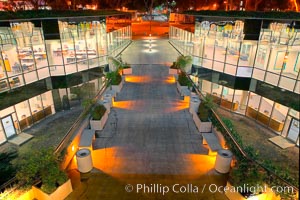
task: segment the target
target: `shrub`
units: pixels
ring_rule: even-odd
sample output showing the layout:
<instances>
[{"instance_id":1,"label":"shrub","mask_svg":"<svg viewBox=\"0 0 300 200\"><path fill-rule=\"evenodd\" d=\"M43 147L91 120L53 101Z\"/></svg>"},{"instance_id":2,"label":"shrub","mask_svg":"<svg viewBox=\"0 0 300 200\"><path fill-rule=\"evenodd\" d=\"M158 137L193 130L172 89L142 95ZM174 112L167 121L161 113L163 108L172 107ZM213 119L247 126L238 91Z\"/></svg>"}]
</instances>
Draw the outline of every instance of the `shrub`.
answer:
<instances>
[{"instance_id":1,"label":"shrub","mask_svg":"<svg viewBox=\"0 0 300 200\"><path fill-rule=\"evenodd\" d=\"M16 176L20 183L28 187L32 186L35 183L39 180L41 181L41 189L47 193L51 193L56 190L56 188L67 180L67 174L61 170L59 166L60 162L59 155L55 154L52 149L40 149L38 150L30 151L20 157L17 162L17 167L18 171Z\"/></svg>"},{"instance_id":2,"label":"shrub","mask_svg":"<svg viewBox=\"0 0 300 200\"><path fill-rule=\"evenodd\" d=\"M92 119L95 120L101 120L102 117L106 111L106 107L105 109L104 105L100 104L98 105L94 108L94 109L92 113Z\"/></svg>"},{"instance_id":3,"label":"shrub","mask_svg":"<svg viewBox=\"0 0 300 200\"><path fill-rule=\"evenodd\" d=\"M178 81L181 86L187 86L189 87L193 84L191 82L185 74L181 73L178 75Z\"/></svg>"},{"instance_id":4,"label":"shrub","mask_svg":"<svg viewBox=\"0 0 300 200\"><path fill-rule=\"evenodd\" d=\"M122 66L122 70L123 69L131 68L130 64L126 63L125 62Z\"/></svg>"},{"instance_id":5,"label":"shrub","mask_svg":"<svg viewBox=\"0 0 300 200\"><path fill-rule=\"evenodd\" d=\"M122 77L118 71L111 71L113 72L108 72L106 75L106 77L110 80L110 84L113 85L119 85L121 83L122 79Z\"/></svg>"},{"instance_id":6,"label":"shrub","mask_svg":"<svg viewBox=\"0 0 300 200\"><path fill-rule=\"evenodd\" d=\"M9 152L0 153L0 185L4 184L5 182L14 177L16 170L11 163L12 160L17 157L17 151L13 150L15 151Z\"/></svg>"},{"instance_id":7,"label":"shrub","mask_svg":"<svg viewBox=\"0 0 300 200\"><path fill-rule=\"evenodd\" d=\"M201 102L198 109L198 115L200 119L202 122L206 122L209 121L209 112L208 108L206 108L204 103L202 102Z\"/></svg>"},{"instance_id":8,"label":"shrub","mask_svg":"<svg viewBox=\"0 0 300 200\"><path fill-rule=\"evenodd\" d=\"M201 102L198 108L198 115L201 121L206 122L210 121L209 120L209 118L211 114L211 109L215 108L214 107L214 104L212 98L208 96L206 96Z\"/></svg>"},{"instance_id":9,"label":"shrub","mask_svg":"<svg viewBox=\"0 0 300 200\"><path fill-rule=\"evenodd\" d=\"M176 62L172 62L174 63L169 67L172 69L179 69Z\"/></svg>"}]
</instances>

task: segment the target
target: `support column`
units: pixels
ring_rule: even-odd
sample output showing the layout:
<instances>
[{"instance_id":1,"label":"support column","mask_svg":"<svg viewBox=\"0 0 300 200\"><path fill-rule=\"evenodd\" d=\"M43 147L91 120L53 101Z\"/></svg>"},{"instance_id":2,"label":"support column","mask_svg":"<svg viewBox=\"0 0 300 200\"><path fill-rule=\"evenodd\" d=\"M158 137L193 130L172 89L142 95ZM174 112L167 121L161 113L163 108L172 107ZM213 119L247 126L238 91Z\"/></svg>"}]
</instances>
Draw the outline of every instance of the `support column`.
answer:
<instances>
[{"instance_id":1,"label":"support column","mask_svg":"<svg viewBox=\"0 0 300 200\"><path fill-rule=\"evenodd\" d=\"M240 110L245 110L246 108L247 101L248 93L247 91L242 91L242 94L240 102Z\"/></svg>"}]
</instances>

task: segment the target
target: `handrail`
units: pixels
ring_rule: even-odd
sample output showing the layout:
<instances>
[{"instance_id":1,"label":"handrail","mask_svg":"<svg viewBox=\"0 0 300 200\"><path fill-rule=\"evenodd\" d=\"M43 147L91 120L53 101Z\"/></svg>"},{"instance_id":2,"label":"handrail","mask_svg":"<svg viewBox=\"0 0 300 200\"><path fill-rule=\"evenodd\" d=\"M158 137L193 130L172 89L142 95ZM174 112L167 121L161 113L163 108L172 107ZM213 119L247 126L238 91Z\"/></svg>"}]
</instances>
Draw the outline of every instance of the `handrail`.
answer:
<instances>
[{"instance_id":1,"label":"handrail","mask_svg":"<svg viewBox=\"0 0 300 200\"><path fill-rule=\"evenodd\" d=\"M293 185L267 168L260 163L253 159L249 156L248 155L238 143L233 136L230 131L224 123L213 109L210 109L218 121L224 129L226 133L230 138L239 151L243 156L245 158L249 161L255 163L255 164L263 169L270 174L284 183L289 186L293 188L294 191L299 191L299 188ZM204 96L199 90L189 76L186 76L189 78L193 85L193 87L198 95L202 98L204 98Z\"/></svg>"},{"instance_id":2,"label":"handrail","mask_svg":"<svg viewBox=\"0 0 300 200\"><path fill-rule=\"evenodd\" d=\"M61 153L63 149L63 147L64 149L67 143L73 135L76 130L80 125L82 123L86 116L86 112L92 108L95 104L90 106L85 110L84 110L76 120L71 127L64 136L54 150L54 154ZM9 186L17 182L17 179L15 175L14 177L9 180L0 186L0 193L3 189L4 190ZM93 99L93 100L97 100L103 93L105 90L109 85L109 80L106 79L104 84L100 90L98 92ZM126 44L122 51L120 51L118 55L124 51L132 42L131 40L128 44Z\"/></svg>"},{"instance_id":3,"label":"handrail","mask_svg":"<svg viewBox=\"0 0 300 200\"><path fill-rule=\"evenodd\" d=\"M244 158L245 158L249 161L253 162L254 163L276 178L280 180L287 185L291 187L296 191L298 192L299 191L298 187L295 186L290 183L281 177L276 174L272 171L265 167L261 164L247 155L247 154L243 149L237 142L223 122L213 109L210 109L215 116L217 120L221 125L224 129L227 135L228 135ZM203 99L204 97L204 96L200 91L193 81L191 79L187 73L186 75L188 79L189 79L192 84L192 86L195 90L199 97ZM169 40L169 42L182 56L183 54L171 43L173 42Z\"/></svg>"},{"instance_id":4,"label":"handrail","mask_svg":"<svg viewBox=\"0 0 300 200\"><path fill-rule=\"evenodd\" d=\"M86 114L85 109L76 120L75 122L64 136L60 142L56 147L54 151L54 153L60 153L76 130L80 125L82 123L86 116L85 116ZM93 100L97 100L103 93L107 87L107 80L105 83L94 98L93 99ZM86 110L90 110L92 106L92 104L88 109Z\"/></svg>"},{"instance_id":5,"label":"handrail","mask_svg":"<svg viewBox=\"0 0 300 200\"><path fill-rule=\"evenodd\" d=\"M82 112L75 122L64 136L56 147L54 151L54 153L60 153L76 130L80 125L85 118L86 112ZM17 179L15 175L14 177L9 180L0 186L0 192L5 190L7 188L13 184L17 183ZM95 100L101 96L107 87L107 80L105 83L94 98L94 100ZM91 109L92 106L87 109L87 110Z\"/></svg>"},{"instance_id":6,"label":"handrail","mask_svg":"<svg viewBox=\"0 0 300 200\"><path fill-rule=\"evenodd\" d=\"M11 185L16 183L17 181L17 179L15 175L14 177L9 180L0 186L0 193L6 188L9 186L11 186Z\"/></svg>"}]
</instances>

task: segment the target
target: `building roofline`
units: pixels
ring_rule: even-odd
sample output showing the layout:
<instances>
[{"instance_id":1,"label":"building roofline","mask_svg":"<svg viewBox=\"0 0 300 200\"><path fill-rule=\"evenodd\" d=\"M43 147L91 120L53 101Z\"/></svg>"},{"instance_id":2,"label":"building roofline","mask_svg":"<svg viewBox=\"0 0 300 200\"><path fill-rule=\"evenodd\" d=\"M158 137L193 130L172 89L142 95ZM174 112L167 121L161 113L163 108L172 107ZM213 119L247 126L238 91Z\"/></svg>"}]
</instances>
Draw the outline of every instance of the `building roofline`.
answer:
<instances>
[{"instance_id":1,"label":"building roofline","mask_svg":"<svg viewBox=\"0 0 300 200\"><path fill-rule=\"evenodd\" d=\"M300 13L298 12L265 12L245 11L188 11L181 13L183 14L195 16L204 17L220 18L220 17L224 18L245 19L256 19L277 20L293 20L300 21Z\"/></svg>"},{"instance_id":2,"label":"building roofline","mask_svg":"<svg viewBox=\"0 0 300 200\"><path fill-rule=\"evenodd\" d=\"M66 10L61 11L55 10L25 10L27 11L10 12L4 11L0 11L0 21L25 21L29 19L31 20L52 19L72 18L93 17L104 17L109 16L126 15L130 16L130 13L123 12L115 10L82 10L78 11Z\"/></svg>"}]
</instances>

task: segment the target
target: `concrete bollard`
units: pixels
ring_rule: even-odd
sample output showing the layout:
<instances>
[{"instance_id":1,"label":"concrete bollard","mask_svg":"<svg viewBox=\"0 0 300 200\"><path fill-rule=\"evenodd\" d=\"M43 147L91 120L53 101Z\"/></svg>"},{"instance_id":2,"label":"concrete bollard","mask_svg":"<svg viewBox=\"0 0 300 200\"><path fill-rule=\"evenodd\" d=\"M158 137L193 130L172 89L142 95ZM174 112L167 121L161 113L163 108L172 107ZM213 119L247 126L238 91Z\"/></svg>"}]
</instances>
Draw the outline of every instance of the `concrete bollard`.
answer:
<instances>
[{"instance_id":1,"label":"concrete bollard","mask_svg":"<svg viewBox=\"0 0 300 200\"><path fill-rule=\"evenodd\" d=\"M220 173L224 173L224 174L229 172L231 165L231 163L233 155L231 151L224 149L220 149L222 150L219 150L216 157L215 166L215 170Z\"/></svg>"},{"instance_id":2,"label":"concrete bollard","mask_svg":"<svg viewBox=\"0 0 300 200\"><path fill-rule=\"evenodd\" d=\"M92 159L90 150L88 149L81 149L77 151L76 154L77 163L78 171L82 173L86 173L91 171L93 167Z\"/></svg>"}]
</instances>

